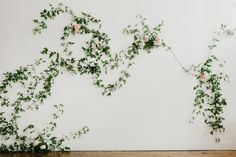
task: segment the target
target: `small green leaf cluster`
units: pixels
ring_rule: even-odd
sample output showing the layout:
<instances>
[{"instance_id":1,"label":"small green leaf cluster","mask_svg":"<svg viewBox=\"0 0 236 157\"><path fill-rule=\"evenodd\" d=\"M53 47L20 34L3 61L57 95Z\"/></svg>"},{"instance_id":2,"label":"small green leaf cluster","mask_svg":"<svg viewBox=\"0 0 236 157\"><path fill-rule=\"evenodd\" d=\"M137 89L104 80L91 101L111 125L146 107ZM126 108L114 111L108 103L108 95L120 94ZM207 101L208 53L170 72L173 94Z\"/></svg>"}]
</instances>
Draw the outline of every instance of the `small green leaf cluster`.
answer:
<instances>
[{"instance_id":1,"label":"small green leaf cluster","mask_svg":"<svg viewBox=\"0 0 236 157\"><path fill-rule=\"evenodd\" d=\"M63 108L62 110L63 105L59 104L60 105L54 105L56 112L53 114L52 119L45 128L40 131L36 131L36 126L32 124L30 124L23 129L19 131L19 129L16 133L14 137L6 139L6 143L1 143L0 148L0 152L4 153L11 152L29 152L36 153L40 152L59 151L68 151L71 149L63 144L67 140L79 138L82 134L86 134L89 130L87 126L82 128L82 129L70 134L69 136L59 137L53 136L53 132L54 132L57 126L56 120L58 119L63 112ZM8 121L1 119L3 123ZM1 130L1 133L4 133L6 131ZM6 136L2 135L5 139Z\"/></svg>"}]
</instances>

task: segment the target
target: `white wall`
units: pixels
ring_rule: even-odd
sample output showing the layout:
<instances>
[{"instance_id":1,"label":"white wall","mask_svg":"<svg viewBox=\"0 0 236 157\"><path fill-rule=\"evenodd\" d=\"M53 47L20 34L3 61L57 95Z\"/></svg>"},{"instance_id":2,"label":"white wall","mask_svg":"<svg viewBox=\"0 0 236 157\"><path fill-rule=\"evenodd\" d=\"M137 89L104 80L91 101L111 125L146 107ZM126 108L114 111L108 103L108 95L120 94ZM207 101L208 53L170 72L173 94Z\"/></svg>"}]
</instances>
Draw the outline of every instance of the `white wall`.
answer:
<instances>
[{"instance_id":1,"label":"white wall","mask_svg":"<svg viewBox=\"0 0 236 157\"><path fill-rule=\"evenodd\" d=\"M225 111L225 118L226 132L222 137L222 143L216 144L213 137L208 134L209 130L200 118L192 125L188 122L191 116L194 93L192 89L195 83L195 79L183 73L170 53L163 50L156 50L149 55L144 54L135 59L136 63L131 70L132 76L125 87L116 92L110 97L101 96L101 91L92 85L89 77L70 76L66 74L57 78L52 96L39 112L27 113L21 121L33 121L42 125L48 121L48 115L52 112L50 105L61 103L65 105L65 113L59 124L58 135L80 128L86 124L91 128L90 132L77 141L71 141L67 143L75 150L134 150L139 149L143 150L182 149L236 149L236 75L233 67L236 67L236 39L230 38L224 40L217 50L217 55L226 60L225 72L229 74L231 80L230 84L224 85L224 94L229 104ZM165 24L162 36L175 52L185 66L201 62L208 55L207 46L211 39L213 31L222 23L236 28L236 0L150 0L65 0L61 1L68 5L78 13L82 11L89 12L102 20L103 30L109 34L111 39L111 45L114 51L118 51L127 47L129 40L122 35L122 29L135 21L135 14L141 14L147 18L150 25L154 25L164 20ZM39 52L46 46L53 50L59 50L59 36L62 29L68 20L66 16L62 16L49 24L49 29L40 36L33 36L31 32L33 26L32 19L39 16L39 11L48 7L48 2L55 4L60 1L24 0L19 1L13 0L0 0L0 73L31 63L40 56Z\"/></svg>"}]
</instances>

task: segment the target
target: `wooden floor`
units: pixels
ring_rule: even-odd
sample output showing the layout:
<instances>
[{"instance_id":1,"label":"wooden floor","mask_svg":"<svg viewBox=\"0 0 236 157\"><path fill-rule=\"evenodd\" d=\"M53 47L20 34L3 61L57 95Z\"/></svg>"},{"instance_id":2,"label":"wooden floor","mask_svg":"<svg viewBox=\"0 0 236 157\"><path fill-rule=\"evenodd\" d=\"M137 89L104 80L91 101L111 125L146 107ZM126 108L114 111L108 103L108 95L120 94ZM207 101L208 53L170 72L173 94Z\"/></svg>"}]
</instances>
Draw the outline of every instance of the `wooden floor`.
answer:
<instances>
[{"instance_id":1,"label":"wooden floor","mask_svg":"<svg viewBox=\"0 0 236 157\"><path fill-rule=\"evenodd\" d=\"M150 151L142 152L144 151L140 151L136 152L78 152L62 153L56 152L44 154L23 154L19 153L15 154L1 154L0 152L0 157L236 157L236 151Z\"/></svg>"}]
</instances>

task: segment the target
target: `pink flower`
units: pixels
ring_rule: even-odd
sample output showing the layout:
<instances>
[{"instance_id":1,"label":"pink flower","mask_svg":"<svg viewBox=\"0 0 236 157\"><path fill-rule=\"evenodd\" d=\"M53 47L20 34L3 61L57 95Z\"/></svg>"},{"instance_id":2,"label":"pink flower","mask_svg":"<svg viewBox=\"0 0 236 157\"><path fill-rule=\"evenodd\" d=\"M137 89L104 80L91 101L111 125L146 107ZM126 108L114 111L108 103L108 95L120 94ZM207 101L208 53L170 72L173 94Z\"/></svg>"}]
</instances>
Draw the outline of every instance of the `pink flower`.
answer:
<instances>
[{"instance_id":1,"label":"pink flower","mask_svg":"<svg viewBox=\"0 0 236 157\"><path fill-rule=\"evenodd\" d=\"M79 24L75 24L73 27L75 32L78 33L80 31L81 25Z\"/></svg>"},{"instance_id":2,"label":"pink flower","mask_svg":"<svg viewBox=\"0 0 236 157\"><path fill-rule=\"evenodd\" d=\"M204 73L201 73L199 77L200 81L204 82L206 79L206 75L205 77Z\"/></svg>"},{"instance_id":3,"label":"pink flower","mask_svg":"<svg viewBox=\"0 0 236 157\"><path fill-rule=\"evenodd\" d=\"M95 43L92 43L91 47L93 51L97 49L97 47Z\"/></svg>"},{"instance_id":4,"label":"pink flower","mask_svg":"<svg viewBox=\"0 0 236 157\"><path fill-rule=\"evenodd\" d=\"M161 43L161 39L158 37L156 37L154 41L154 45L157 46L159 46Z\"/></svg>"},{"instance_id":5,"label":"pink flower","mask_svg":"<svg viewBox=\"0 0 236 157\"><path fill-rule=\"evenodd\" d=\"M40 144L40 142L36 140L33 142L33 146L36 146Z\"/></svg>"},{"instance_id":6,"label":"pink flower","mask_svg":"<svg viewBox=\"0 0 236 157\"><path fill-rule=\"evenodd\" d=\"M148 42L149 38L148 40L148 36L144 36L143 39L144 43Z\"/></svg>"}]
</instances>

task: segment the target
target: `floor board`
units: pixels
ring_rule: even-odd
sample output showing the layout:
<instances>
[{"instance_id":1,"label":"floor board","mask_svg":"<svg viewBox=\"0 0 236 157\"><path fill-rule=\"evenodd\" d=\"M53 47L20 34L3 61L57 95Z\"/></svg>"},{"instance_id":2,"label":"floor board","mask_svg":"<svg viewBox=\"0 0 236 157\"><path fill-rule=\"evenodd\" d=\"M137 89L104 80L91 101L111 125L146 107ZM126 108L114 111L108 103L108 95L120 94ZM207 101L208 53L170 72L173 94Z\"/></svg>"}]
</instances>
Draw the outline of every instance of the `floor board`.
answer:
<instances>
[{"instance_id":1,"label":"floor board","mask_svg":"<svg viewBox=\"0 0 236 157\"><path fill-rule=\"evenodd\" d=\"M140 151L134 152L136 151L132 152L77 152L63 153L55 152L44 154L27 154L23 153L9 154L0 154L0 157L236 157L236 151L145 151L147 152Z\"/></svg>"}]
</instances>

